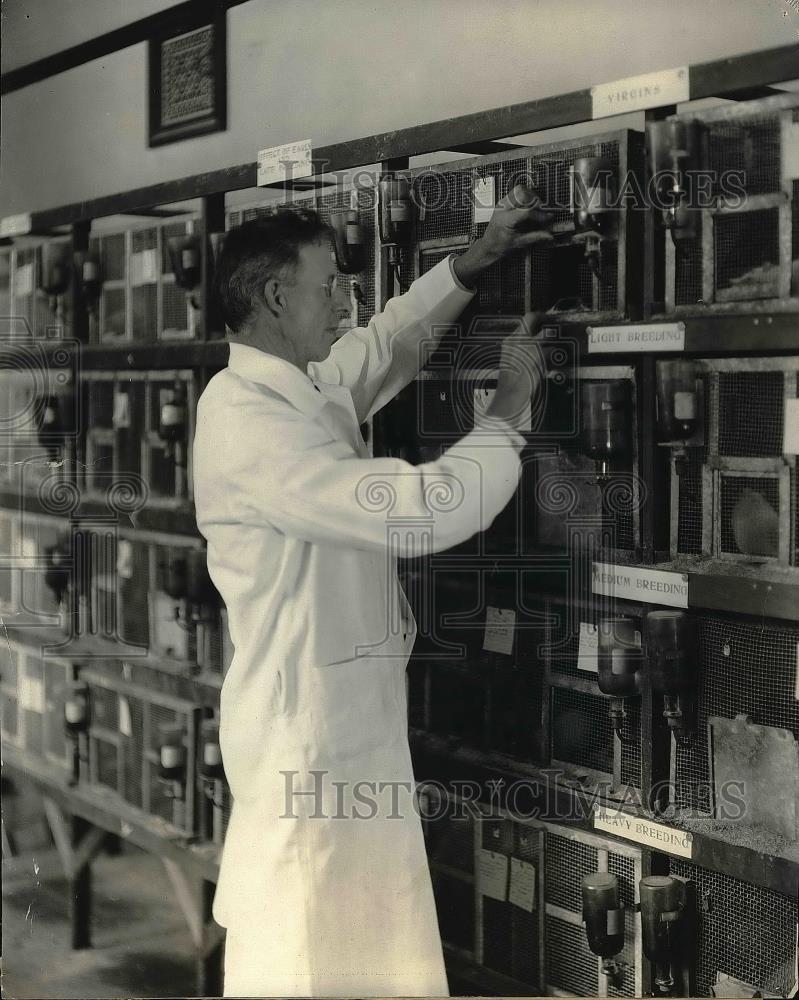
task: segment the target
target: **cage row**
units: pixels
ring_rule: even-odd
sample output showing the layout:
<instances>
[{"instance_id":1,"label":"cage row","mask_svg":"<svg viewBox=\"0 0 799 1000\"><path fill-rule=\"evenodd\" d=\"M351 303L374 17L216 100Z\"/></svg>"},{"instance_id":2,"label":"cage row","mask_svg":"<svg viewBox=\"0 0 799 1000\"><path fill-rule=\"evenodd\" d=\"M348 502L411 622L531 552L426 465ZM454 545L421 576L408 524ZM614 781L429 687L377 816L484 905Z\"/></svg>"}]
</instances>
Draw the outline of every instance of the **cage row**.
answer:
<instances>
[{"instance_id":1,"label":"cage row","mask_svg":"<svg viewBox=\"0 0 799 1000\"><path fill-rule=\"evenodd\" d=\"M641 996L647 963L656 995L728 996L789 995L796 978L796 899L752 886L729 875L710 871L680 858L669 858L664 874L642 877L642 860L638 847L556 822L515 818L449 797L442 809L442 785L421 783L423 817L442 937L449 954L483 966L535 993L584 996Z\"/></svg>"},{"instance_id":2,"label":"cage row","mask_svg":"<svg viewBox=\"0 0 799 1000\"><path fill-rule=\"evenodd\" d=\"M495 205L520 182L532 185L553 213L552 239L489 269L480 281L475 309L493 314L545 310L558 316L588 319L637 318L641 314L644 218L651 211L669 234L662 274L662 299L653 304L665 314L795 309L799 303L799 159L795 153L799 98L786 94L699 111L691 110L648 125L647 133L619 131L438 164L375 179L363 174L355 184L337 184L307 196L291 194L282 202L273 197L227 212L228 228L284 205L293 209L316 208L333 227L338 271L352 298L352 322L365 322L374 311L380 259L405 284L482 233ZM0 253L0 300L17 323L16 336L60 336L71 327L67 293L73 280L79 288L74 300L89 311L91 342L181 340L206 335L199 293L205 258L221 245L221 233L207 240L193 217L97 232L86 251L73 255L67 242L59 239Z\"/></svg>"},{"instance_id":3,"label":"cage row","mask_svg":"<svg viewBox=\"0 0 799 1000\"><path fill-rule=\"evenodd\" d=\"M505 814L489 801L457 800L438 781L421 787L418 805L427 844L442 936L450 953L494 971L537 992L621 996L641 995L645 964L650 961L658 987L663 994L676 984L689 983L690 995L709 995L736 985L738 995L754 995L757 989L787 997L795 977L796 900L672 856L665 875L643 878L639 847L559 822ZM222 770L215 708L187 694L174 678L149 674L141 664L103 660L88 662L42 655L41 648L12 641L2 649L3 742L6 749L23 749L30 767L59 774L97 808L176 841L222 843L232 803Z\"/></svg>"},{"instance_id":4,"label":"cage row","mask_svg":"<svg viewBox=\"0 0 799 1000\"><path fill-rule=\"evenodd\" d=\"M799 859L799 703L796 698L799 627L770 621L652 607L604 599L518 598L517 579L464 568L429 585L422 577L407 580L408 594L420 624L420 633L408 671L410 725L452 747L473 748L517 762L555 769L562 784L595 789L605 797L638 805L653 802L671 822ZM654 724L642 727L642 696L652 697Z\"/></svg>"},{"instance_id":5,"label":"cage row","mask_svg":"<svg viewBox=\"0 0 799 1000\"><path fill-rule=\"evenodd\" d=\"M212 694L135 660L110 660L99 655L70 656L56 644L9 639L0 653L0 694L2 698L2 742L7 751L21 753L26 766L35 772L41 770L77 788L97 806L131 824L143 824L160 835L177 840L204 840L222 844L232 802L223 771L218 731L218 711Z\"/></svg>"},{"instance_id":6,"label":"cage row","mask_svg":"<svg viewBox=\"0 0 799 1000\"><path fill-rule=\"evenodd\" d=\"M2 337L13 341L68 339L76 334L75 308L86 311L89 344L151 343L193 340L223 335L223 328L209 330L202 295L203 267L210 276L225 234L213 232L206 241L199 218L191 216L155 223L151 220L114 227L114 220L101 220L85 251L73 252L68 238L37 240L0 252L0 301L7 326ZM375 311L374 193L370 190L345 190L337 184L332 193L323 193L314 198L296 198L287 204L293 209L315 208L333 231L340 287L349 290L352 309L350 324L365 323ZM272 201L255 208L230 212L230 224L271 213L284 203Z\"/></svg>"},{"instance_id":7,"label":"cage row","mask_svg":"<svg viewBox=\"0 0 799 1000\"><path fill-rule=\"evenodd\" d=\"M656 549L675 560L712 559L795 567L799 542L796 454L799 449L799 358L658 360L655 392L646 397L637 367L616 365L576 366L569 344L557 339L540 353L541 387L534 396L525 433L528 442L518 493L488 531L465 546L463 551L522 554L544 549L577 550L592 548L615 551L622 560L641 557L643 505L656 503L658 520ZM417 463L434 459L475 426L475 416L491 397L497 381L486 363L497 340L473 338L452 345L455 368L432 365L381 414L379 438L383 452ZM669 485L662 495L653 496L653 481L643 478L642 433L645 426L655 426L658 446L654 461L659 481Z\"/></svg>"},{"instance_id":8,"label":"cage row","mask_svg":"<svg viewBox=\"0 0 799 1000\"><path fill-rule=\"evenodd\" d=\"M528 415L522 477L515 498L486 533L475 538L463 551L521 553L542 549L605 548L629 560L641 556L641 512L654 487L642 477L643 428L654 423L659 445L654 463L670 487L657 499L660 528L656 548L673 559L714 559L796 566L799 543L796 455L799 450L799 358L659 360L656 366L656 393L645 394L636 365L577 365L574 343L543 340L539 361L541 378ZM50 371L37 366L0 373L2 420L0 478L16 494L34 495L56 513L84 498L135 511L148 506L184 507L192 500L191 444L200 385L193 371L82 372L68 351L65 366ZM377 451L417 463L433 460L470 430L495 391L498 337L486 334L452 341L443 361L439 345L421 375L380 414Z\"/></svg>"},{"instance_id":9,"label":"cage row","mask_svg":"<svg viewBox=\"0 0 799 1000\"><path fill-rule=\"evenodd\" d=\"M78 356L65 350L62 365L47 370L36 353L0 374L0 417L3 427L0 437L0 481L17 495L37 495L47 508L59 513L87 498L105 502L110 508L127 506L129 514L147 505L183 505L191 499L191 446L199 387L196 373L190 370L135 372L80 372Z\"/></svg>"},{"instance_id":10,"label":"cage row","mask_svg":"<svg viewBox=\"0 0 799 1000\"><path fill-rule=\"evenodd\" d=\"M90 646L98 655L119 656L156 663L160 668L184 675L200 674L219 683L233 655L227 631L227 613L207 571L205 550L196 539L174 536L155 536L139 532L125 533L103 516L67 519L0 510L0 612L14 616L14 628L40 629L51 644L68 643L73 651Z\"/></svg>"}]
</instances>

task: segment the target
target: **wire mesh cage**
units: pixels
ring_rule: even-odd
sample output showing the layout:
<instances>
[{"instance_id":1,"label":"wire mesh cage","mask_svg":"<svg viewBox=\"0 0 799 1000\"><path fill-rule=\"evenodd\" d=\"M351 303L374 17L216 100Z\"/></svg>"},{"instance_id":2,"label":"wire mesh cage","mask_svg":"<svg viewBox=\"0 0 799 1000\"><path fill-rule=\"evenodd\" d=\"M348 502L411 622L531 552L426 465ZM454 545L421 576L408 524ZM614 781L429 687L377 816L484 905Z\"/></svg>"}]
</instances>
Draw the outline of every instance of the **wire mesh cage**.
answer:
<instances>
[{"instance_id":1,"label":"wire mesh cage","mask_svg":"<svg viewBox=\"0 0 799 1000\"><path fill-rule=\"evenodd\" d=\"M112 343L116 341L152 342L160 340L191 339L202 334L202 324L198 319L196 304L191 302L190 289L184 289L176 277L170 239L176 254L180 255L182 246L193 255L191 269L183 273L189 277L199 269L199 221L194 218L182 218L116 231L104 231L91 236L88 253L97 262L100 285L98 306L89 316L89 339L91 343Z\"/></svg>"},{"instance_id":2,"label":"wire mesh cage","mask_svg":"<svg viewBox=\"0 0 799 1000\"><path fill-rule=\"evenodd\" d=\"M615 738L608 711L612 701L599 691L597 651L599 621L608 613L599 603L550 601L546 603L547 631L542 653L546 666L549 689L550 735L549 758L554 765L566 765L570 772L581 773L589 779L593 774L603 783L611 777L619 781L618 793L640 788L642 758L640 704L637 698L626 698L624 704L625 717L621 732L623 742ZM638 607L617 603L613 611L631 617L640 638L642 612Z\"/></svg>"},{"instance_id":3,"label":"wire mesh cage","mask_svg":"<svg viewBox=\"0 0 799 1000\"><path fill-rule=\"evenodd\" d=\"M474 957L475 936L474 859L474 818L468 811L459 809L456 803L446 801L435 786L429 789L422 783L417 792L441 935L445 946Z\"/></svg>"},{"instance_id":4,"label":"wire mesh cage","mask_svg":"<svg viewBox=\"0 0 799 1000\"><path fill-rule=\"evenodd\" d=\"M13 314L12 305L12 287L13 251L9 248L0 250L0 316L7 317L0 333L0 340L7 342L13 340L15 336L12 319Z\"/></svg>"},{"instance_id":5,"label":"wire mesh cage","mask_svg":"<svg viewBox=\"0 0 799 1000\"><path fill-rule=\"evenodd\" d=\"M602 550L628 558L640 548L641 483L638 454L638 422L635 373L629 367L581 367L575 376L550 380L547 390L547 416L536 439L541 445L551 439L553 446L542 450L534 462L535 492L526 505L529 513L525 518L535 548L555 548L563 551ZM619 414L610 433L604 425L605 415L612 410ZM603 440L602 450L596 446L597 435ZM593 397L602 398L597 407Z\"/></svg>"},{"instance_id":6,"label":"wire mesh cage","mask_svg":"<svg viewBox=\"0 0 799 1000\"><path fill-rule=\"evenodd\" d=\"M201 774L198 783L198 799L200 811L204 814L201 823L201 835L203 839L221 846L223 845L233 806L233 800L229 785L224 777L213 779L204 778Z\"/></svg>"},{"instance_id":7,"label":"wire mesh cage","mask_svg":"<svg viewBox=\"0 0 799 1000\"><path fill-rule=\"evenodd\" d=\"M150 645L150 618L149 599L151 580L151 547L148 543L134 539L121 538L117 540L116 553L116 585L118 597L116 607L119 640L125 644L138 647L146 651Z\"/></svg>"},{"instance_id":8,"label":"wire mesh cage","mask_svg":"<svg viewBox=\"0 0 799 1000\"><path fill-rule=\"evenodd\" d=\"M48 583L48 554L64 537L64 524L55 518L40 518L27 512L15 518L16 530L13 546L9 551L9 573L17 577L13 589L16 601L15 612L31 622L46 625L64 625L60 618L61 609L56 591Z\"/></svg>"},{"instance_id":9,"label":"wire mesh cage","mask_svg":"<svg viewBox=\"0 0 799 1000\"><path fill-rule=\"evenodd\" d=\"M18 743L20 731L19 708L19 658L16 650L8 644L0 655L0 694L2 698L0 716L0 733L3 739L16 747Z\"/></svg>"},{"instance_id":10,"label":"wire mesh cage","mask_svg":"<svg viewBox=\"0 0 799 1000\"><path fill-rule=\"evenodd\" d=\"M193 274L197 275L195 288L199 291L199 281L201 241L198 222L194 220L170 222L160 228L161 259L159 317L158 331L162 340L183 340L190 339L199 333L198 312L200 304L192 289L181 286L176 269L182 276L185 284L193 280ZM184 269L183 260L190 266Z\"/></svg>"},{"instance_id":11,"label":"wire mesh cage","mask_svg":"<svg viewBox=\"0 0 799 1000\"><path fill-rule=\"evenodd\" d=\"M527 255L516 255L490 268L478 282L475 307L489 314L519 314L532 308L566 316L575 314L592 319L624 316L630 312L628 294L635 279L633 258L628 257L631 235L638 220L622 205L616 214L613 229L601 241L601 265L592 268L584 239L576 232L573 219L571 170L580 157L602 157L619 185L629 172L640 175L643 159L640 136L631 132L615 132L587 139L548 144L412 170L414 201L417 207L416 252L407 260L405 280L423 273L441 256L467 244L484 233L492 206L521 183L534 186L547 206L554 208L554 240L534 247Z\"/></svg>"},{"instance_id":12,"label":"wire mesh cage","mask_svg":"<svg viewBox=\"0 0 799 1000\"><path fill-rule=\"evenodd\" d=\"M72 768L72 749L65 736L64 721L64 707L69 683L73 676L73 664L68 660L44 656L40 645L27 645L17 640L7 639L0 653L0 693L3 701L2 722L2 737L4 742L24 752L27 758L45 765L53 765L65 772Z\"/></svg>"},{"instance_id":13,"label":"wire mesh cage","mask_svg":"<svg viewBox=\"0 0 799 1000\"><path fill-rule=\"evenodd\" d=\"M27 339L33 336L36 324L35 295L38 284L40 254L35 247L25 247L12 250L11 257L10 289L11 293L11 312L12 322L10 331L12 339Z\"/></svg>"},{"instance_id":14,"label":"wire mesh cage","mask_svg":"<svg viewBox=\"0 0 799 1000\"><path fill-rule=\"evenodd\" d=\"M509 867L509 889L519 878L519 868L535 871L527 878L528 892L527 897L509 891L507 899L499 899L482 891L486 888L478 877L479 902L481 917L479 943L483 965L535 990L540 987L540 919L538 878L542 869L541 831L533 827L497 819L487 818L480 821L479 830L481 850L505 856Z\"/></svg>"},{"instance_id":15,"label":"wire mesh cage","mask_svg":"<svg viewBox=\"0 0 799 1000\"><path fill-rule=\"evenodd\" d=\"M715 797L711 786L708 720L714 716L733 720L739 715L749 716L754 723L790 730L799 740L799 704L795 697L797 655L799 628L786 624L771 623L764 620L743 621L723 616L703 615L699 618L699 637L696 668L698 680L696 726L689 745L674 745L675 803L678 809L701 815L712 815ZM774 774L774 788L780 787L780 776Z\"/></svg>"},{"instance_id":16,"label":"wire mesh cage","mask_svg":"<svg viewBox=\"0 0 799 1000\"><path fill-rule=\"evenodd\" d=\"M143 454L143 473L146 479L150 498L164 502L183 502L192 495L192 484L190 472L190 455L197 401L195 375L189 371L167 372L148 372L146 382L144 431L142 444ZM180 438L176 440L173 434L175 427L163 420L162 415L177 403L184 408L185 421Z\"/></svg>"},{"instance_id":17,"label":"wire mesh cage","mask_svg":"<svg viewBox=\"0 0 799 1000\"><path fill-rule=\"evenodd\" d=\"M84 485L88 494L96 499L113 500L119 490L144 498L150 503L178 507L191 497L190 452L197 398L195 373L189 370L165 371L119 373L110 371L86 371L81 373L86 460L81 469Z\"/></svg>"},{"instance_id":18,"label":"wire mesh cage","mask_svg":"<svg viewBox=\"0 0 799 1000\"><path fill-rule=\"evenodd\" d=\"M508 585L516 582L512 572L492 574L487 581L479 568L454 575L441 571L419 577L423 587L405 586L420 629L409 676L409 699L412 724L448 739L523 760L538 759L539 753L542 686L542 668L534 653L544 625L535 609L512 604Z\"/></svg>"},{"instance_id":19,"label":"wire mesh cage","mask_svg":"<svg viewBox=\"0 0 799 1000\"><path fill-rule=\"evenodd\" d=\"M56 351L56 357L67 359L64 366L53 364L49 370L37 346L23 356L18 367L10 365L0 372L0 481L18 494L38 494L44 487L46 495L57 483L66 483L70 476L78 442L80 407L75 405L75 371L77 356L65 348Z\"/></svg>"},{"instance_id":20,"label":"wire mesh cage","mask_svg":"<svg viewBox=\"0 0 799 1000\"><path fill-rule=\"evenodd\" d=\"M639 924L635 916L635 890L641 875L640 849L580 830L534 820L522 821L484 804L478 812L474 802L454 798L445 802L440 785L420 785L421 812L443 940L450 948L535 994L635 996L642 992L642 957ZM612 873L618 878L620 902L624 910L625 941L618 957L621 979L615 984L602 972L602 959L590 951L582 922L582 877L599 871ZM433 799L432 809L424 797Z\"/></svg>"},{"instance_id":21,"label":"wire mesh cage","mask_svg":"<svg viewBox=\"0 0 799 1000\"><path fill-rule=\"evenodd\" d=\"M0 612L6 613L18 608L19 600L18 596L20 583L18 571L14 568L14 557L18 548L17 536L18 532L16 515L9 511L0 511Z\"/></svg>"},{"instance_id":22,"label":"wire mesh cage","mask_svg":"<svg viewBox=\"0 0 799 1000\"><path fill-rule=\"evenodd\" d=\"M376 193L374 188L363 187L336 190L331 193L320 192L314 205L325 223L330 224L331 216L350 210L356 211L362 239L362 269L356 274L337 273L337 287L349 293L352 300L352 326L365 326L377 310L376 288L377 270L377 246L375 220Z\"/></svg>"},{"instance_id":23,"label":"wire mesh cage","mask_svg":"<svg viewBox=\"0 0 799 1000\"><path fill-rule=\"evenodd\" d=\"M734 310L745 306L748 311L795 308L799 290L796 262L799 258L799 244L795 239L799 207L796 201L795 153L798 97L786 94L675 116L677 120L698 123L703 134L701 170L710 178L709 198L694 197L701 218L698 235L681 240L678 250L670 239L666 244L666 311L681 313Z\"/></svg>"},{"instance_id":24,"label":"wire mesh cage","mask_svg":"<svg viewBox=\"0 0 799 1000\"><path fill-rule=\"evenodd\" d=\"M70 293L74 277L71 242L63 238L50 238L34 248L30 248L27 252L31 261L34 284L33 292L26 305L32 333L35 339L50 341L70 337L72 330L72 303Z\"/></svg>"},{"instance_id":25,"label":"wire mesh cage","mask_svg":"<svg viewBox=\"0 0 799 1000\"><path fill-rule=\"evenodd\" d=\"M474 430L477 417L484 409L496 389L497 370L479 368L459 367L461 361L468 363L469 359L464 350L455 367L434 362L403 390L381 413L379 449L382 453L401 458L415 465L436 460L458 441ZM504 509L498 513L490 525L459 544L455 550L460 555L516 555L532 543L531 532L524 527L531 506L530 499L534 489L534 472L532 460L525 456L518 488ZM484 347L477 345L477 351L485 361ZM494 345L487 338L485 348L490 351Z\"/></svg>"},{"instance_id":26,"label":"wire mesh cage","mask_svg":"<svg viewBox=\"0 0 799 1000\"><path fill-rule=\"evenodd\" d=\"M336 272L337 288L351 296L351 326L365 326L379 308L377 291L378 283L377 235L375 214L376 208L376 193L374 188L367 186L337 184L333 189L323 188L315 195L295 195L289 192L285 198L265 200L228 211L226 223L228 230L249 221L268 216L279 210L317 211L325 224L330 225L332 216L351 210L355 212L360 229L362 268L358 273Z\"/></svg>"},{"instance_id":27,"label":"wire mesh cage","mask_svg":"<svg viewBox=\"0 0 799 1000\"><path fill-rule=\"evenodd\" d=\"M696 996L712 996L719 974L733 977L762 991L784 997L790 996L796 980L796 933L798 913L796 900L744 882L726 874L711 871L673 857L669 862L671 874L693 881L698 902L698 917L696 959Z\"/></svg>"},{"instance_id":28,"label":"wire mesh cage","mask_svg":"<svg viewBox=\"0 0 799 1000\"><path fill-rule=\"evenodd\" d=\"M698 362L704 400L699 443L675 447L671 462L671 556L713 557L740 562L774 562L784 565L797 565L796 509L796 456L791 451L787 421L795 421L791 407L796 405L798 359L726 358Z\"/></svg>"},{"instance_id":29,"label":"wire mesh cage","mask_svg":"<svg viewBox=\"0 0 799 1000\"><path fill-rule=\"evenodd\" d=\"M159 265L158 230L155 226L146 229L134 230L130 236L130 245L128 261L128 277L130 293L130 324L131 338L135 341L147 342L156 339L158 322L157 308L158 292L158 281L161 269Z\"/></svg>"},{"instance_id":30,"label":"wire mesh cage","mask_svg":"<svg viewBox=\"0 0 799 1000\"><path fill-rule=\"evenodd\" d=\"M85 779L89 785L105 792L105 806L123 816L155 819L159 830L165 835L191 837L197 833L196 766L198 728L201 710L197 702L126 681L123 671L109 664L85 668L80 675L88 684L90 703L89 758ZM180 776L166 779L161 774L165 760L162 744L164 729L172 726L179 731L184 753Z\"/></svg>"},{"instance_id":31,"label":"wire mesh cage","mask_svg":"<svg viewBox=\"0 0 799 1000\"><path fill-rule=\"evenodd\" d=\"M544 836L543 869L544 897L544 948L546 960L546 992L556 991L582 996L591 995L628 996L641 995L642 961L638 927L634 915L634 893L640 874L640 854L633 849L622 848L610 841L546 825ZM625 944L617 959L622 971L620 984L612 985L602 972L602 960L590 951L582 922L582 897L581 884L583 877L598 871L608 871L618 877L620 900L625 910Z\"/></svg>"},{"instance_id":32,"label":"wire mesh cage","mask_svg":"<svg viewBox=\"0 0 799 1000\"><path fill-rule=\"evenodd\" d=\"M225 608L208 612L203 621L197 625L196 645L198 667L220 682L224 677L231 662L233 653L227 625L227 613Z\"/></svg>"}]
</instances>

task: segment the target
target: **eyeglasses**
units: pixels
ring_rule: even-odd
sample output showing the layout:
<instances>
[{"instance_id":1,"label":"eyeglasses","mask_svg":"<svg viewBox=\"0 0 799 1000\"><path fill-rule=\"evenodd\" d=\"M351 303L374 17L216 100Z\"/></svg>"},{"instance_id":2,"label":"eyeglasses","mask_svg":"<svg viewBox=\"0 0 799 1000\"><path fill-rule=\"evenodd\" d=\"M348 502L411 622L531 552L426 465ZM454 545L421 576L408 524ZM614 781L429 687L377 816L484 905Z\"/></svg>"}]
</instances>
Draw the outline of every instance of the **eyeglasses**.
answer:
<instances>
[{"instance_id":1,"label":"eyeglasses","mask_svg":"<svg viewBox=\"0 0 799 1000\"><path fill-rule=\"evenodd\" d=\"M321 285L324 293L327 298L332 298L333 294L337 288L337 276L335 276Z\"/></svg>"}]
</instances>

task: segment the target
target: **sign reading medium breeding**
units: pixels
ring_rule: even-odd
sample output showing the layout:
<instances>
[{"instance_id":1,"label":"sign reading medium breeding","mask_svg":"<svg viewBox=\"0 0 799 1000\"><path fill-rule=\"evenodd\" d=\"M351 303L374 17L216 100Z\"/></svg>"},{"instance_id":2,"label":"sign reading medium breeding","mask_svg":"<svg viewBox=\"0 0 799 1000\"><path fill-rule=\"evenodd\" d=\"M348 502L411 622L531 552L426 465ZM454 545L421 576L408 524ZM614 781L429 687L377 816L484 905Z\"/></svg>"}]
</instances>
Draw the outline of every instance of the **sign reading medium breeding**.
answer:
<instances>
[{"instance_id":1,"label":"sign reading medium breeding","mask_svg":"<svg viewBox=\"0 0 799 1000\"><path fill-rule=\"evenodd\" d=\"M594 594L679 608L688 608L688 578L687 574L641 567L617 565L593 562L592 587Z\"/></svg>"}]
</instances>

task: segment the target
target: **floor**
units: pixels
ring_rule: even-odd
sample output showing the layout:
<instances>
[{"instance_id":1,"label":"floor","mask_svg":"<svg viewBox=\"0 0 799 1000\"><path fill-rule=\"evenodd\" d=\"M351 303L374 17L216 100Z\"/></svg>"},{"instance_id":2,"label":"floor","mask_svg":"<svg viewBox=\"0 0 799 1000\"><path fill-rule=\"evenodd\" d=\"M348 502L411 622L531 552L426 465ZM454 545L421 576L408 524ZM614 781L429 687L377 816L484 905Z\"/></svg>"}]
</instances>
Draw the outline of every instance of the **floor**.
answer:
<instances>
[{"instance_id":1,"label":"floor","mask_svg":"<svg viewBox=\"0 0 799 1000\"><path fill-rule=\"evenodd\" d=\"M3 867L3 997L12 1000L27 998L80 998L84 1000L99 998L192 996L195 990L191 940L160 860L126 846L121 856L100 855L94 863L94 893L93 948L80 951L71 951L65 882L54 850L24 852Z\"/></svg>"}]
</instances>

